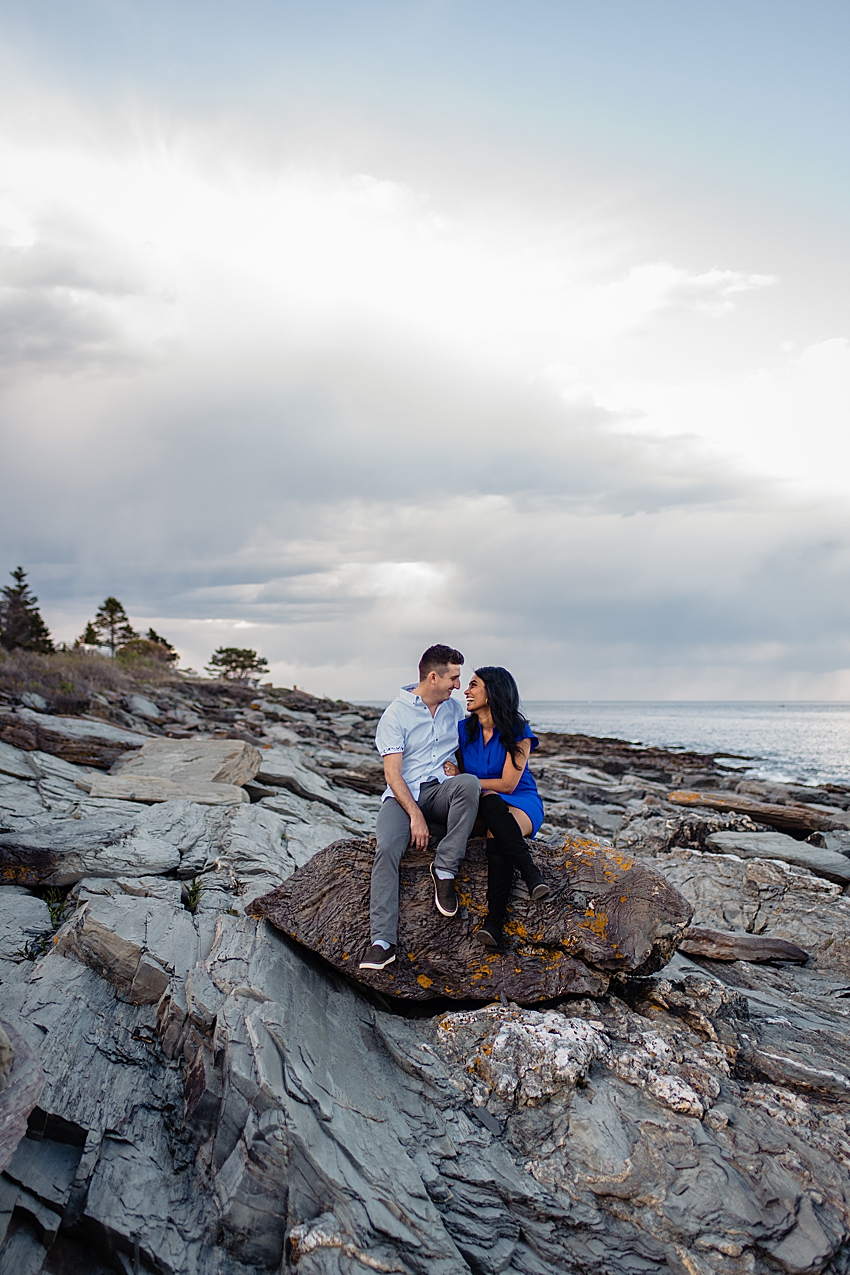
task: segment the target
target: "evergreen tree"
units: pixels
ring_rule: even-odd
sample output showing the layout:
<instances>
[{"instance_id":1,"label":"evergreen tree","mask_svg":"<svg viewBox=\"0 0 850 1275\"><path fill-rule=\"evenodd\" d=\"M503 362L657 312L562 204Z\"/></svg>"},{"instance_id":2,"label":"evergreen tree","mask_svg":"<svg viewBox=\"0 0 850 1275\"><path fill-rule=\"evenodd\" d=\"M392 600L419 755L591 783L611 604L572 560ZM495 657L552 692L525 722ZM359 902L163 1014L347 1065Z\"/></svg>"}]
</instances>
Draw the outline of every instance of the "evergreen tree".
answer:
<instances>
[{"instance_id":1,"label":"evergreen tree","mask_svg":"<svg viewBox=\"0 0 850 1275\"><path fill-rule=\"evenodd\" d=\"M117 647L138 637L137 633L132 627L123 605L116 597L108 596L98 609L92 625L98 636L98 640L109 646L111 653L114 657Z\"/></svg>"},{"instance_id":2,"label":"evergreen tree","mask_svg":"<svg viewBox=\"0 0 850 1275\"><path fill-rule=\"evenodd\" d=\"M21 566L10 573L15 583L2 589L2 600L0 604L0 644L7 650L22 649L44 653L52 652L54 648L49 631L39 611L38 600L31 592L26 582L26 573Z\"/></svg>"},{"instance_id":3,"label":"evergreen tree","mask_svg":"<svg viewBox=\"0 0 850 1275\"><path fill-rule=\"evenodd\" d=\"M96 646L100 644L100 637L92 621L88 621L83 632L75 642L75 646L87 645L88 646Z\"/></svg>"},{"instance_id":4,"label":"evergreen tree","mask_svg":"<svg viewBox=\"0 0 850 1275\"><path fill-rule=\"evenodd\" d=\"M258 680L259 676L269 671L266 657L258 657L256 650L245 648L219 647L213 655L206 670L214 676L219 676L230 680L246 682Z\"/></svg>"}]
</instances>

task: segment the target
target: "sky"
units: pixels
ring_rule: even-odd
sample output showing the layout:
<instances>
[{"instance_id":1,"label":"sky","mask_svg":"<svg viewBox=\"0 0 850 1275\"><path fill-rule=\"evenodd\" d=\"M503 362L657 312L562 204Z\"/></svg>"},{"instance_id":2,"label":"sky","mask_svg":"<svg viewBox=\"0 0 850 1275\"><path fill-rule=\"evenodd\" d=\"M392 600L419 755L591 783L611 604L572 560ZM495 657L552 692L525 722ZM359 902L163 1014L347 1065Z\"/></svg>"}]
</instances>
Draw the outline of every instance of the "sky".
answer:
<instances>
[{"instance_id":1,"label":"sky","mask_svg":"<svg viewBox=\"0 0 850 1275\"><path fill-rule=\"evenodd\" d=\"M432 641L460 647L469 665L505 664L527 699L850 699L850 271L847 253L850 7L830 0L597 0L369 0L205 0L0 0L0 572L24 565L56 640L73 641L107 593L120 597L137 627L163 632L198 671L218 645L251 646L269 659L273 681L336 697L388 700Z\"/></svg>"}]
</instances>

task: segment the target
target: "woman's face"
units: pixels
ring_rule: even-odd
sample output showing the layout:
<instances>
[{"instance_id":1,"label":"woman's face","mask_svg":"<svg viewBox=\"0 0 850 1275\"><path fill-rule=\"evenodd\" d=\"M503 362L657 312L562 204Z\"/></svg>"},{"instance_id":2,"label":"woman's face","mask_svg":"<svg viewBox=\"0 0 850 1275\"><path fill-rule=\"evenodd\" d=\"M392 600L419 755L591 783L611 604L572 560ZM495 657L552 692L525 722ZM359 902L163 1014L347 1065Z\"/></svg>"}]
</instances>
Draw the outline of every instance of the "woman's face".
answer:
<instances>
[{"instance_id":1,"label":"woman's face","mask_svg":"<svg viewBox=\"0 0 850 1275\"><path fill-rule=\"evenodd\" d=\"M465 693L466 702L468 711L472 713L487 707L488 701L486 686L484 682L477 674L473 674Z\"/></svg>"}]
</instances>

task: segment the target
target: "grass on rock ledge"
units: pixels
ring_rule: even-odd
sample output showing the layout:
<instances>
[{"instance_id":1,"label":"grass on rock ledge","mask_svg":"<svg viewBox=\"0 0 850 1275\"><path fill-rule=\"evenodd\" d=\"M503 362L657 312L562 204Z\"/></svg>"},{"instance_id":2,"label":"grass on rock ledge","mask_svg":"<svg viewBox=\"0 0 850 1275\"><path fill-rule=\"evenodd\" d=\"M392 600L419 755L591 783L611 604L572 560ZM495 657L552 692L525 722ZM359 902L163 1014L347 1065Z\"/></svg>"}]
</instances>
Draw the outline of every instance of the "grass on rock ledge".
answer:
<instances>
[{"instance_id":1,"label":"grass on rock ledge","mask_svg":"<svg viewBox=\"0 0 850 1275\"><path fill-rule=\"evenodd\" d=\"M41 695L55 713L72 715L86 712L95 696L111 692L120 694L181 684L184 679L160 659L140 657L122 657L120 653L114 658L87 651L75 650L44 654L18 649L11 652L0 652L0 695L18 700L26 693Z\"/></svg>"}]
</instances>

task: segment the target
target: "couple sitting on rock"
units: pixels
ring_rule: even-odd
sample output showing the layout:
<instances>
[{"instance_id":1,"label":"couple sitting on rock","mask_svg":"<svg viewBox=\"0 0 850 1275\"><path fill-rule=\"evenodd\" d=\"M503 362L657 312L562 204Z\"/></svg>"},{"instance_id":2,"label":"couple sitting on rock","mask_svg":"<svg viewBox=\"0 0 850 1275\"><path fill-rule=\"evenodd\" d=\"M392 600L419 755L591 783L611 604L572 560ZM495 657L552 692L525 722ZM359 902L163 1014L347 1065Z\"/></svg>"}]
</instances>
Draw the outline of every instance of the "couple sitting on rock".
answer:
<instances>
[{"instance_id":1,"label":"couple sitting on rock","mask_svg":"<svg viewBox=\"0 0 850 1275\"><path fill-rule=\"evenodd\" d=\"M520 873L533 900L541 900L550 893L524 839L535 835L543 820L543 806L526 762L538 742L521 712L516 682L504 667L477 668L465 693L469 718L451 693L459 688L463 654L445 645L434 645L424 652L419 664L419 684L405 687L380 718L375 745L382 756L387 784L377 822L377 843L371 879L371 944L360 963L360 969L383 969L396 959L400 860L408 846L425 851L431 839L429 819L447 827L431 866L435 906L444 917L453 917L458 910L455 877L476 819L486 827L488 839L488 916L477 935L486 948L498 948L516 869Z\"/></svg>"}]
</instances>

